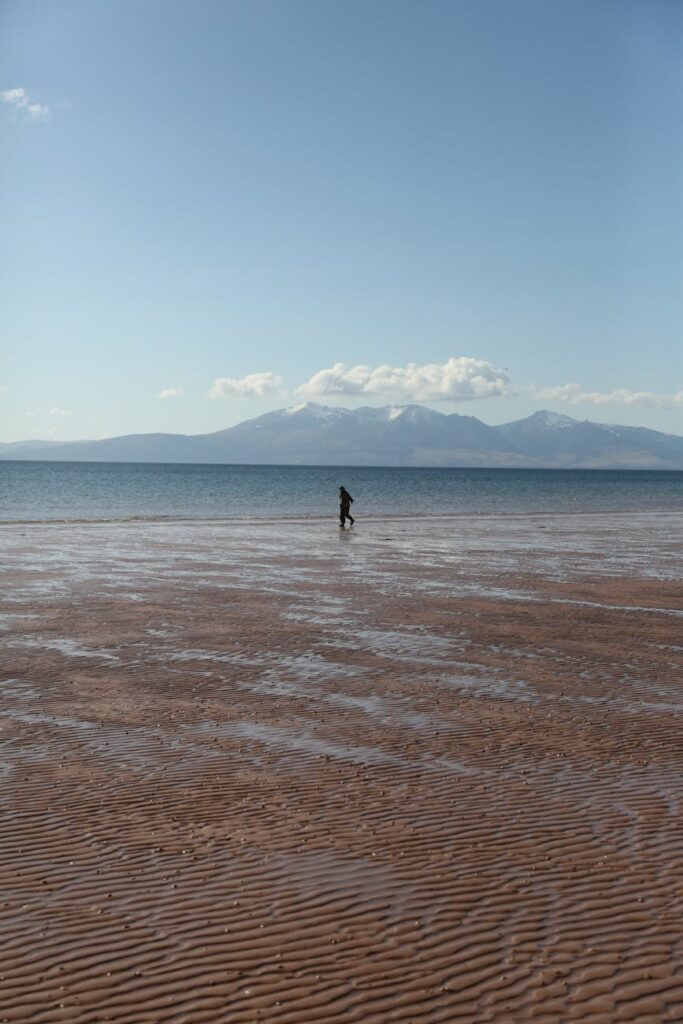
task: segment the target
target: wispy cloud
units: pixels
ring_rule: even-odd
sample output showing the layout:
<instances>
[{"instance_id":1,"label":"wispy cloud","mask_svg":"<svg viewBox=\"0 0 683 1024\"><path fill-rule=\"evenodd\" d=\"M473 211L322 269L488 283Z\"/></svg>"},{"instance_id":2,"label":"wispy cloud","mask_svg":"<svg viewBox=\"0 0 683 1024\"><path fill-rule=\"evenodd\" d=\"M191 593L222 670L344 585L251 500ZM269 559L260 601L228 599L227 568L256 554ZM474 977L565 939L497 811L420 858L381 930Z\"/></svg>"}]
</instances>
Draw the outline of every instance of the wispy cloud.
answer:
<instances>
[{"instance_id":1,"label":"wispy cloud","mask_svg":"<svg viewBox=\"0 0 683 1024\"><path fill-rule=\"evenodd\" d=\"M184 389L181 385L177 387L173 387L161 390L158 395L158 399L166 399L182 397L184 396Z\"/></svg>"},{"instance_id":2,"label":"wispy cloud","mask_svg":"<svg viewBox=\"0 0 683 1024\"><path fill-rule=\"evenodd\" d=\"M209 391L210 398L236 397L241 398L261 398L273 395L280 391L282 384L282 377L272 372L262 372L249 374L240 379L234 378L217 378Z\"/></svg>"},{"instance_id":3,"label":"wispy cloud","mask_svg":"<svg viewBox=\"0 0 683 1024\"><path fill-rule=\"evenodd\" d=\"M72 415L71 411L55 406L48 409L42 408L25 411L25 416L31 418L40 418L44 420L46 416L57 418L67 417Z\"/></svg>"},{"instance_id":4,"label":"wispy cloud","mask_svg":"<svg viewBox=\"0 0 683 1024\"><path fill-rule=\"evenodd\" d=\"M378 395L406 401L460 401L495 397L511 394L510 379L505 371L486 361L468 357L452 357L442 364L423 364L409 363L404 367L358 365L350 367L342 362L316 373L304 384L296 388L300 395Z\"/></svg>"},{"instance_id":5,"label":"wispy cloud","mask_svg":"<svg viewBox=\"0 0 683 1024\"><path fill-rule=\"evenodd\" d=\"M613 390L609 392L589 391L583 390L577 383L568 384L535 390L535 397L545 401L560 401L568 404L577 405L581 404L596 405L646 406L657 408L668 408L678 406L683 406L683 390L669 394L659 393L645 390L637 391L622 388Z\"/></svg>"},{"instance_id":6,"label":"wispy cloud","mask_svg":"<svg viewBox=\"0 0 683 1024\"><path fill-rule=\"evenodd\" d=\"M0 92L0 100L9 107L15 118L33 121L45 120L49 115L50 109L47 105L37 102L23 87L14 87Z\"/></svg>"}]
</instances>

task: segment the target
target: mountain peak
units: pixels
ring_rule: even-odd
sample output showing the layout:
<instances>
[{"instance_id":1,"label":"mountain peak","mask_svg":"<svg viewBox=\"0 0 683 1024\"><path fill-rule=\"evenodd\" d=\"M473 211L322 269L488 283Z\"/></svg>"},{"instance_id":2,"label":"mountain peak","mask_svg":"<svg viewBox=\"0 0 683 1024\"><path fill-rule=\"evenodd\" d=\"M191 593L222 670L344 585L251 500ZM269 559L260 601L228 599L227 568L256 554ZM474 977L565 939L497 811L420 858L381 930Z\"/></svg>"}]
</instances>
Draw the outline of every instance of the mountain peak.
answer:
<instances>
[{"instance_id":1,"label":"mountain peak","mask_svg":"<svg viewBox=\"0 0 683 1024\"><path fill-rule=\"evenodd\" d=\"M386 418L390 421L399 419L413 423L428 422L444 418L444 414L424 406L413 403L403 405L395 405L384 407L381 411L386 412Z\"/></svg>"},{"instance_id":2,"label":"mountain peak","mask_svg":"<svg viewBox=\"0 0 683 1024\"><path fill-rule=\"evenodd\" d=\"M305 411L313 412L322 411L329 411L331 407L324 406L318 403L307 401L285 408L284 412L289 415L293 415Z\"/></svg>"},{"instance_id":3,"label":"mountain peak","mask_svg":"<svg viewBox=\"0 0 683 1024\"><path fill-rule=\"evenodd\" d=\"M548 410L539 410L527 418L537 423L541 423L550 428L560 427L579 422L577 420L564 414L558 414Z\"/></svg>"},{"instance_id":4,"label":"mountain peak","mask_svg":"<svg viewBox=\"0 0 683 1024\"><path fill-rule=\"evenodd\" d=\"M319 420L328 420L338 418L349 412L343 408L326 406L315 402L307 401L281 410L281 414L287 417L293 417L303 414L312 416Z\"/></svg>"}]
</instances>

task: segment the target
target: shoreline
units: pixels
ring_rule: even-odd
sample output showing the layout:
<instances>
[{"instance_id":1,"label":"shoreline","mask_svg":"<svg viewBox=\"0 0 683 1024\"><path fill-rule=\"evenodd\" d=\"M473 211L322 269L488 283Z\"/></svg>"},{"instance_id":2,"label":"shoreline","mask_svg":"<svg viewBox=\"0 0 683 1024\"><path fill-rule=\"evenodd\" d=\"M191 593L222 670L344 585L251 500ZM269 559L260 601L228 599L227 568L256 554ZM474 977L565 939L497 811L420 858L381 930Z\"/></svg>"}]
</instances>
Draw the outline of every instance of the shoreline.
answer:
<instances>
[{"instance_id":1,"label":"shoreline","mask_svg":"<svg viewBox=\"0 0 683 1024\"><path fill-rule=\"evenodd\" d=\"M330 513L271 516L244 515L224 516L139 516L95 518L0 519L0 528L22 526L52 526L125 524L158 525L169 524L227 524L258 523L272 525L285 522L289 525L332 522L338 523L338 513ZM675 515L683 515L683 508L672 507L651 509L596 509L519 511L463 512L408 513L392 512L387 514L378 512L359 513L357 520L360 526L364 523L375 524L386 522L423 522L480 519L522 519L583 517L653 517Z\"/></svg>"}]
</instances>

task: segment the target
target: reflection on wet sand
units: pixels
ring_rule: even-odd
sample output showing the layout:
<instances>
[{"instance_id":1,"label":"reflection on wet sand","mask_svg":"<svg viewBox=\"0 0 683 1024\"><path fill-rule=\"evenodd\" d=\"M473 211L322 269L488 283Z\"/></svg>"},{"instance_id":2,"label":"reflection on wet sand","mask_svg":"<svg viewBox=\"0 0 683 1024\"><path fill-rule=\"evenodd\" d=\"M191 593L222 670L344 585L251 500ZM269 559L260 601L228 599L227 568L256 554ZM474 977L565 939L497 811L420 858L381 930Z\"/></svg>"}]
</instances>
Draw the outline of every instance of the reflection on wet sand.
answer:
<instances>
[{"instance_id":1,"label":"reflection on wet sand","mask_svg":"<svg viewBox=\"0 0 683 1024\"><path fill-rule=\"evenodd\" d=\"M173 1022L378 1022L658 1022L683 1019L681 774L683 526L675 515L477 516L359 524L342 544L336 524L310 519L281 527L265 521L53 524L0 527L5 588L0 630L0 771L3 780L0 858L5 923L0 992L0 1020L131 1024Z\"/></svg>"}]
</instances>

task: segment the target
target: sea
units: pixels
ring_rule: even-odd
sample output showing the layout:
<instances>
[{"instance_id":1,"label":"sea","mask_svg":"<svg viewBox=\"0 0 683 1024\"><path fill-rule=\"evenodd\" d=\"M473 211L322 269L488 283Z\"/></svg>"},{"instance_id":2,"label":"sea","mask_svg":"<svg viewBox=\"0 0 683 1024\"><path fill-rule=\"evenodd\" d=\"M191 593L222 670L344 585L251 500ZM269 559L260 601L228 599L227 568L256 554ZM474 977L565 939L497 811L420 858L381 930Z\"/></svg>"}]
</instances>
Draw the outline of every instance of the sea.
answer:
<instances>
[{"instance_id":1,"label":"sea","mask_svg":"<svg viewBox=\"0 0 683 1024\"><path fill-rule=\"evenodd\" d=\"M683 511L683 472L551 469L429 468L151 464L131 463L0 461L0 522L27 522L88 520L268 518L281 519L338 515L337 488L343 484L354 497L353 514L359 522L365 517L427 516L529 513Z\"/></svg>"}]
</instances>

